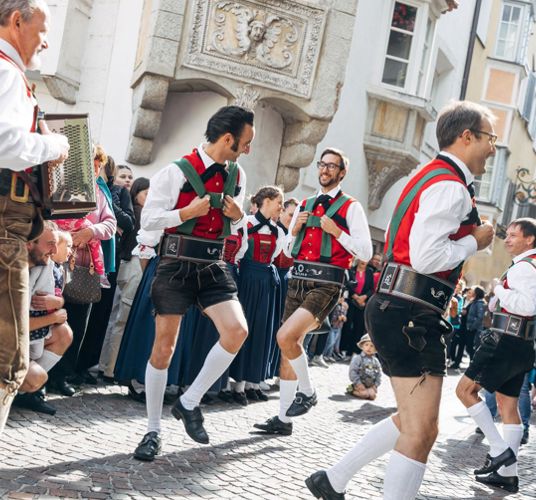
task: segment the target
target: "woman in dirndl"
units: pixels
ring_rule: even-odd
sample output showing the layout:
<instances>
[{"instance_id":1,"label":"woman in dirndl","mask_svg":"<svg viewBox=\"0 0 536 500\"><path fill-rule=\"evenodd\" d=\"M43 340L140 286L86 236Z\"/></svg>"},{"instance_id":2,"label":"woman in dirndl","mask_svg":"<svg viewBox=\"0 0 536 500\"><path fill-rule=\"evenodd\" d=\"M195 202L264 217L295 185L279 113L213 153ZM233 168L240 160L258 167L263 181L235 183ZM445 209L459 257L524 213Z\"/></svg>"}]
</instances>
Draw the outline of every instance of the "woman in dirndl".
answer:
<instances>
[{"instance_id":1,"label":"woman in dirndl","mask_svg":"<svg viewBox=\"0 0 536 500\"><path fill-rule=\"evenodd\" d=\"M261 188L250 200L258 206L256 214L247 216L247 236L237 256L239 262L238 293L248 324L249 335L230 367L229 374L235 381L233 396L236 402L245 406L250 401L266 401L269 397L259 388L259 383L267 378L272 344L275 333L276 312L279 308L278 289L280 285L279 274L272 263L275 256L279 254L284 244L285 234L273 220L278 220L283 204L283 192L277 187L268 186Z\"/></svg>"}]
</instances>

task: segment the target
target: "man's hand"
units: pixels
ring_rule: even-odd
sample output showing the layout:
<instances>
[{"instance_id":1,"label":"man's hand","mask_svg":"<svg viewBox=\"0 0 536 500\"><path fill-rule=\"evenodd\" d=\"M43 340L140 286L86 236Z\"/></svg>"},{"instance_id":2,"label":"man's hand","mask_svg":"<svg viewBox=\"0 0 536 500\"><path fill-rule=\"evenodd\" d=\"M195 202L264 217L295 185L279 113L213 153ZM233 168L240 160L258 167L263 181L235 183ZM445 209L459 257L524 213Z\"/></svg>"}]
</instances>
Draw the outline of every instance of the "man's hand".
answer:
<instances>
[{"instance_id":1,"label":"man's hand","mask_svg":"<svg viewBox=\"0 0 536 500\"><path fill-rule=\"evenodd\" d=\"M295 237L301 230L303 226L307 221L310 214L310 212L306 211L301 211L297 216L295 224L292 231L292 236Z\"/></svg>"},{"instance_id":2,"label":"man's hand","mask_svg":"<svg viewBox=\"0 0 536 500\"><path fill-rule=\"evenodd\" d=\"M241 209L234 199L234 198L229 195L225 195L223 202L223 214L234 222L238 221L243 217L243 213Z\"/></svg>"},{"instance_id":3,"label":"man's hand","mask_svg":"<svg viewBox=\"0 0 536 500\"><path fill-rule=\"evenodd\" d=\"M336 224L333 220L325 215L324 214L321 218L321 226L322 230L338 239L342 232L342 231Z\"/></svg>"},{"instance_id":4,"label":"man's hand","mask_svg":"<svg viewBox=\"0 0 536 500\"><path fill-rule=\"evenodd\" d=\"M206 215L209 211L210 207L210 197L207 193L202 199L197 196L191 201L189 205L185 207L180 210L180 216L182 221L184 222L191 219Z\"/></svg>"},{"instance_id":5,"label":"man's hand","mask_svg":"<svg viewBox=\"0 0 536 500\"><path fill-rule=\"evenodd\" d=\"M64 309L60 309L52 313L54 321L54 324L62 324L66 322L67 320L67 311Z\"/></svg>"},{"instance_id":6,"label":"man's hand","mask_svg":"<svg viewBox=\"0 0 536 500\"><path fill-rule=\"evenodd\" d=\"M65 162L68 157L68 153L70 146L68 140L66 136L60 134L52 133L49 129L47 124L45 120L39 120L39 129L42 135L46 135L53 136L56 142L60 148L60 155L54 160L49 161L48 164L53 167L58 166Z\"/></svg>"},{"instance_id":7,"label":"man's hand","mask_svg":"<svg viewBox=\"0 0 536 500\"><path fill-rule=\"evenodd\" d=\"M87 244L91 240L94 238L94 234L92 228L85 228L72 234L73 246L76 247Z\"/></svg>"},{"instance_id":8,"label":"man's hand","mask_svg":"<svg viewBox=\"0 0 536 500\"><path fill-rule=\"evenodd\" d=\"M64 304L64 298L42 292L38 292L32 296L31 303L32 308L36 310L53 310L60 309Z\"/></svg>"},{"instance_id":9,"label":"man's hand","mask_svg":"<svg viewBox=\"0 0 536 500\"><path fill-rule=\"evenodd\" d=\"M472 230L472 236L476 239L477 243L477 249L481 250L485 248L490 245L493 239L495 232L494 228L490 223L486 221L482 225L478 226Z\"/></svg>"}]
</instances>

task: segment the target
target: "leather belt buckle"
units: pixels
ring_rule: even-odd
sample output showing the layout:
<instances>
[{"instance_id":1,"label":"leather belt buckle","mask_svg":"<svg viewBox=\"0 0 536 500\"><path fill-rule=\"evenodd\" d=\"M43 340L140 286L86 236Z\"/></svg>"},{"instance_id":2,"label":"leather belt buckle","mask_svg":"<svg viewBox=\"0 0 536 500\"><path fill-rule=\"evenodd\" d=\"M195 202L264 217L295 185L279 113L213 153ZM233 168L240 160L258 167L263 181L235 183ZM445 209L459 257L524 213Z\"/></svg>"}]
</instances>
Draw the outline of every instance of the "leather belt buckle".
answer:
<instances>
[{"instance_id":1,"label":"leather belt buckle","mask_svg":"<svg viewBox=\"0 0 536 500\"><path fill-rule=\"evenodd\" d=\"M22 203L27 203L29 200L29 195L30 191L29 187L19 175L15 172L13 172L11 178L11 184L10 197L12 201ZM19 194L21 185L23 186L21 195Z\"/></svg>"},{"instance_id":2,"label":"leather belt buckle","mask_svg":"<svg viewBox=\"0 0 536 500\"><path fill-rule=\"evenodd\" d=\"M399 265L389 263L385 266L378 284L378 292L387 293L391 293L395 285L400 267Z\"/></svg>"}]
</instances>

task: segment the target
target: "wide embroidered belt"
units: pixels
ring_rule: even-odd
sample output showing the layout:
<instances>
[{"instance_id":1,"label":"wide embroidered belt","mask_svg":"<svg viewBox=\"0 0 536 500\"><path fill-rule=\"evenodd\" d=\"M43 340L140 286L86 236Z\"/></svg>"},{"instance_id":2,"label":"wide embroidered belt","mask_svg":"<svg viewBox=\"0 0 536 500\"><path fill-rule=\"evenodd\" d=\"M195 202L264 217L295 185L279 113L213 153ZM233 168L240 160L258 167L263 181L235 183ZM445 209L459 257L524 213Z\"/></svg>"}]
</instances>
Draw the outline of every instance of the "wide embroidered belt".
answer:
<instances>
[{"instance_id":1,"label":"wide embroidered belt","mask_svg":"<svg viewBox=\"0 0 536 500\"><path fill-rule=\"evenodd\" d=\"M291 272L291 278L306 280L335 284L343 286L346 276L346 270L339 267L327 264L315 263L295 260Z\"/></svg>"},{"instance_id":2,"label":"wide embroidered belt","mask_svg":"<svg viewBox=\"0 0 536 500\"><path fill-rule=\"evenodd\" d=\"M534 340L536 337L536 320L533 318L528 318L508 313L494 312L492 320L491 330L518 337L525 340Z\"/></svg>"},{"instance_id":3,"label":"wide embroidered belt","mask_svg":"<svg viewBox=\"0 0 536 500\"><path fill-rule=\"evenodd\" d=\"M160 257L170 257L200 263L211 262L223 259L223 240L213 240L175 234L167 234L162 237L160 244Z\"/></svg>"},{"instance_id":4,"label":"wide embroidered belt","mask_svg":"<svg viewBox=\"0 0 536 500\"><path fill-rule=\"evenodd\" d=\"M434 276L419 273L408 266L395 263L388 263L384 269L378 284L377 292L388 294L403 298L415 303L431 308L442 315L446 310L454 293L454 284L440 279Z\"/></svg>"}]
</instances>

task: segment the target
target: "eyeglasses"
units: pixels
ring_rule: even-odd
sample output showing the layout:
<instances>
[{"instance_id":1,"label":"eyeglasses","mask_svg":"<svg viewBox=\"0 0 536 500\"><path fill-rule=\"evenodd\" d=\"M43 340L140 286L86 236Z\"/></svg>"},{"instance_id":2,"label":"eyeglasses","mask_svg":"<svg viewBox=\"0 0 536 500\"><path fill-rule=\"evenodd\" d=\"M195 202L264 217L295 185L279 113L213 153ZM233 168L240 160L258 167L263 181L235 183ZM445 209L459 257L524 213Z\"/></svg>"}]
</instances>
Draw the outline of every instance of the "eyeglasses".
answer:
<instances>
[{"instance_id":1,"label":"eyeglasses","mask_svg":"<svg viewBox=\"0 0 536 500\"><path fill-rule=\"evenodd\" d=\"M472 132L486 135L489 137L489 141L492 146L495 146L498 136L495 134L491 133L481 130L475 130L471 129Z\"/></svg>"},{"instance_id":2,"label":"eyeglasses","mask_svg":"<svg viewBox=\"0 0 536 500\"><path fill-rule=\"evenodd\" d=\"M332 172L333 171L337 168L341 168L341 165L333 163L326 163L322 161L318 161L317 164L317 168L320 170L326 168L330 171Z\"/></svg>"}]
</instances>

